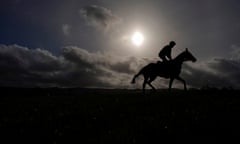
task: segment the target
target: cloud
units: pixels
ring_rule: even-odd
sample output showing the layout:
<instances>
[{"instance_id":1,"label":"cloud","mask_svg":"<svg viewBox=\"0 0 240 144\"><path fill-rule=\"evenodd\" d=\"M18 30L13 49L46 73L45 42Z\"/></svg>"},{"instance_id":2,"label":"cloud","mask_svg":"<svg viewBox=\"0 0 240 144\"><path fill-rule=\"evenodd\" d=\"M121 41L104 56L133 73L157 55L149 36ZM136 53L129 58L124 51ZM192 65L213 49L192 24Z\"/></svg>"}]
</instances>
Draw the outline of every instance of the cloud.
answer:
<instances>
[{"instance_id":1,"label":"cloud","mask_svg":"<svg viewBox=\"0 0 240 144\"><path fill-rule=\"evenodd\" d=\"M115 25L121 21L121 19L117 16L112 13L111 10L108 9L100 6L94 5L90 5L92 6L87 6L81 9L80 10L80 15L86 20L87 24L88 24L95 27L102 29L107 30L111 29Z\"/></svg>"},{"instance_id":2,"label":"cloud","mask_svg":"<svg viewBox=\"0 0 240 144\"><path fill-rule=\"evenodd\" d=\"M45 83L45 80L50 85L54 82L54 78L56 74L66 67L66 65L65 61L61 58L54 56L49 52L45 50L39 49L31 50L27 48L16 45L12 45L8 46L4 45L0 45L0 68L1 66L0 75L0 85L3 86L30 86L33 84L38 84Z\"/></svg>"},{"instance_id":3,"label":"cloud","mask_svg":"<svg viewBox=\"0 0 240 144\"><path fill-rule=\"evenodd\" d=\"M141 88L143 77L138 77L136 85L131 85L130 82L134 74L135 74L145 65L151 61L147 59L141 59L134 57L121 57L111 54L99 52L94 53L78 47L72 46L64 47L61 54L57 57L50 52L42 49L32 49L16 45L0 45L0 86L32 87L47 87L51 86L66 87L83 87L116 88ZM207 85L213 87L227 87L240 88L240 60L236 59L231 59L216 58L205 62L192 64L188 63L184 64L181 76L186 80L188 86L193 87L200 88ZM154 81L155 88L168 88L168 80L158 78L158 79ZM182 83L174 83L173 87L177 87L182 88Z\"/></svg>"},{"instance_id":4,"label":"cloud","mask_svg":"<svg viewBox=\"0 0 240 144\"><path fill-rule=\"evenodd\" d=\"M68 24L63 24L62 27L63 34L66 36L69 36L70 34L71 26Z\"/></svg>"},{"instance_id":5,"label":"cloud","mask_svg":"<svg viewBox=\"0 0 240 144\"><path fill-rule=\"evenodd\" d=\"M107 54L98 52L99 53L91 53L86 50L76 47L71 46L63 48L61 56L55 56L48 51L40 49L31 49L17 45L0 45L0 85L3 86L31 87L39 86L42 87L54 86L65 87L97 87L120 88L127 88L132 87L130 83L132 76L135 72L137 67L133 66L138 60L134 58L126 58L122 59L117 57L113 57Z\"/></svg>"},{"instance_id":6,"label":"cloud","mask_svg":"<svg viewBox=\"0 0 240 144\"><path fill-rule=\"evenodd\" d=\"M227 87L240 88L240 78L239 80L240 74L240 61L238 60L227 59L219 58L213 58L213 59L206 62L200 63L202 64L197 64L194 66L188 65L184 65L183 69L183 73L182 75L189 84L194 87L200 88L206 86L214 87L219 88Z\"/></svg>"},{"instance_id":7,"label":"cloud","mask_svg":"<svg viewBox=\"0 0 240 144\"><path fill-rule=\"evenodd\" d=\"M232 45L231 48L232 50L230 54L231 54L231 59L240 60L240 47L236 45Z\"/></svg>"}]
</instances>

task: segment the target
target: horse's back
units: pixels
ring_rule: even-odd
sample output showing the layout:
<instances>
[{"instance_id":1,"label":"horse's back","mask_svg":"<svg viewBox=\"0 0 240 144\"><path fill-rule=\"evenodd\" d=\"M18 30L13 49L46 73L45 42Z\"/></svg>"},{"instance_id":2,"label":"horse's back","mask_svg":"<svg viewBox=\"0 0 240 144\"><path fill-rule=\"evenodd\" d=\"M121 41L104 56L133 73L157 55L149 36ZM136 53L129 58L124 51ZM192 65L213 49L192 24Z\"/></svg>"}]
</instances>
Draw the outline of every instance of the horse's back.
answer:
<instances>
[{"instance_id":1,"label":"horse's back","mask_svg":"<svg viewBox=\"0 0 240 144\"><path fill-rule=\"evenodd\" d=\"M147 65L141 69L141 73L146 74L148 74L155 71L156 63L151 63Z\"/></svg>"},{"instance_id":2,"label":"horse's back","mask_svg":"<svg viewBox=\"0 0 240 144\"><path fill-rule=\"evenodd\" d=\"M173 67L174 67L174 65L173 61L167 61L163 62L159 61L155 64L153 64L153 71L155 71L151 73L154 75L155 74L158 76L166 78L170 78L173 74L174 70L175 71Z\"/></svg>"},{"instance_id":3,"label":"horse's back","mask_svg":"<svg viewBox=\"0 0 240 144\"><path fill-rule=\"evenodd\" d=\"M172 61L162 62L158 61L157 63L150 63L141 69L140 73L141 73L148 77L153 76L158 76L166 78L174 77L180 73L180 69L176 67L176 66Z\"/></svg>"}]
</instances>

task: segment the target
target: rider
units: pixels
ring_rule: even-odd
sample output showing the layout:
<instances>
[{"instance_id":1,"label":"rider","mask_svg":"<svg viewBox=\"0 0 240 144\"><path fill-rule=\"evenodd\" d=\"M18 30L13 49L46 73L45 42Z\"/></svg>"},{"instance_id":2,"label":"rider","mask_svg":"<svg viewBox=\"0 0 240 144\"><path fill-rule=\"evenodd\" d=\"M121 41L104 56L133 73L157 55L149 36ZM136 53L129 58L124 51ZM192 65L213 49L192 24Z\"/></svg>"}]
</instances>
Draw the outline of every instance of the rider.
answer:
<instances>
[{"instance_id":1,"label":"rider","mask_svg":"<svg viewBox=\"0 0 240 144\"><path fill-rule=\"evenodd\" d=\"M163 62L166 62L172 60L171 53L172 48L177 44L173 41L170 41L168 45L164 46L159 53L159 57L161 58ZM166 59L167 56L168 59Z\"/></svg>"}]
</instances>

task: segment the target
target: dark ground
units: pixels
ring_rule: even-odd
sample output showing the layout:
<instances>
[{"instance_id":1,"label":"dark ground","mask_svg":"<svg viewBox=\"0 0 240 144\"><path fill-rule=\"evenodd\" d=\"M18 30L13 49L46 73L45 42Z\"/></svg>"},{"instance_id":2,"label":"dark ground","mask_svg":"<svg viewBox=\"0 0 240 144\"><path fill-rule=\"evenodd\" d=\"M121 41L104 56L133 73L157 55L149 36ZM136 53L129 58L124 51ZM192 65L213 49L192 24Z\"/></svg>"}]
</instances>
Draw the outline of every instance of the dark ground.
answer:
<instances>
[{"instance_id":1,"label":"dark ground","mask_svg":"<svg viewBox=\"0 0 240 144\"><path fill-rule=\"evenodd\" d=\"M90 143L107 144L131 144L144 143L148 144L157 143L189 143L193 144L218 143L240 143L240 91L228 90L191 90L187 92L176 90L169 94L166 90L160 90L154 94L148 91L144 97L139 90L111 90L89 89L59 89L55 88L49 89L24 89L2 88L0 99L0 144L16 142L20 143L45 144L50 143L54 144L63 143L73 144L74 143L81 143L86 144Z\"/></svg>"}]
</instances>

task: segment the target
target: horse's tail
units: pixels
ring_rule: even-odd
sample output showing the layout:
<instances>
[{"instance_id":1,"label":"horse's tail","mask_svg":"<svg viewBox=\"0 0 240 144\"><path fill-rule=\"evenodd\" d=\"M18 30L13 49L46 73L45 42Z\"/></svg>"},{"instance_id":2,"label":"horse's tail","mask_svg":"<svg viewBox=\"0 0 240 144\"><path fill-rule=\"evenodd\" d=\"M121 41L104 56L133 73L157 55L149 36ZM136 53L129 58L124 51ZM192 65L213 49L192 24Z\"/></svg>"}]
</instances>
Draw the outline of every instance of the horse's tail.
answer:
<instances>
[{"instance_id":1,"label":"horse's tail","mask_svg":"<svg viewBox=\"0 0 240 144\"><path fill-rule=\"evenodd\" d=\"M135 79L140 75L142 74L142 70L140 70L139 73L134 76L131 82L133 85L135 83Z\"/></svg>"}]
</instances>

